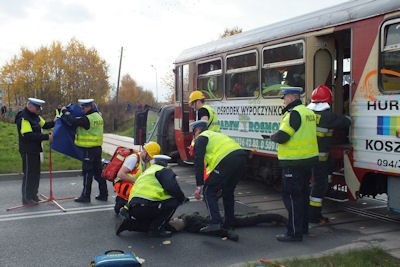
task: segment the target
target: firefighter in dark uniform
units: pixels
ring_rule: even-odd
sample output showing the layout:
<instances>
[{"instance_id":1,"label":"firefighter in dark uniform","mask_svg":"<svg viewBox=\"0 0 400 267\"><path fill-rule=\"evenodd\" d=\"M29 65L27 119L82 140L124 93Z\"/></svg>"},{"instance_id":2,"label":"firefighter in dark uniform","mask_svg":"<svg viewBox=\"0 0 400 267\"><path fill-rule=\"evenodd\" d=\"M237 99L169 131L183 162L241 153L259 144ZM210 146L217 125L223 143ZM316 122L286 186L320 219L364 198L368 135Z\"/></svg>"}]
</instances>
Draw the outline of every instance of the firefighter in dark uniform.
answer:
<instances>
[{"instance_id":1,"label":"firefighter in dark uniform","mask_svg":"<svg viewBox=\"0 0 400 267\"><path fill-rule=\"evenodd\" d=\"M303 88L298 87L287 87L282 89L285 108L283 110L283 117L281 121L279 130L271 136L271 140L278 143L277 153L282 171L283 201L288 213L288 217L287 232L276 237L278 241L302 241L303 234L308 234L308 216L307 216L309 197L309 180L311 176L311 170L318 160L318 147L316 135L316 117L314 113L303 105L300 96Z\"/></svg>"},{"instance_id":2,"label":"firefighter in dark uniform","mask_svg":"<svg viewBox=\"0 0 400 267\"><path fill-rule=\"evenodd\" d=\"M331 172L331 169L329 165L329 152L332 146L333 132L334 129L348 129L351 123L351 119L343 115L338 115L330 110L330 106L332 103L332 94L330 89L324 85L320 85L312 93L311 100L312 102L306 107L313 110L316 115L317 123L317 136L319 151L319 159L318 163L313 170L313 180L309 204L309 222L313 223L324 224L328 222L328 218L322 216L321 212L322 208L322 202L328 188L328 178Z\"/></svg>"},{"instance_id":3,"label":"firefighter in dark uniform","mask_svg":"<svg viewBox=\"0 0 400 267\"><path fill-rule=\"evenodd\" d=\"M103 138L103 120L96 107L92 99L79 99L78 101L85 116L74 118L65 107L62 108L63 116L73 127L77 127L74 141L75 145L83 148L84 154L82 163L83 189L81 195L74 200L77 202L86 203L90 203L91 190L93 178L99 183L99 195L95 197L98 200L103 201L107 201L108 195L106 180L101 177L102 165L101 161Z\"/></svg>"},{"instance_id":4,"label":"firefighter in dark uniform","mask_svg":"<svg viewBox=\"0 0 400 267\"><path fill-rule=\"evenodd\" d=\"M171 168L167 168L168 162L171 158L165 155L155 155L153 164L142 173L136 180L131 190L129 198L128 206L121 209L120 214L123 220L116 225L116 234L118 235L125 230L143 232L147 232L150 237L170 237L172 233L165 229L168 223L179 205L183 203L187 200L176 179L176 175Z\"/></svg>"},{"instance_id":5,"label":"firefighter in dark uniform","mask_svg":"<svg viewBox=\"0 0 400 267\"><path fill-rule=\"evenodd\" d=\"M15 122L17 126L19 138L19 151L21 155L23 167L22 198L22 202L24 205L33 204L41 200L37 197L39 184L41 168L40 157L40 153L42 150L41 142L48 139L51 144L53 138L51 133L46 134L42 133L42 129L49 129L54 127L54 121L45 122L43 118L39 115L45 101L34 98L29 98L26 106L23 110L18 112L15 118Z\"/></svg>"},{"instance_id":6,"label":"firefighter in dark uniform","mask_svg":"<svg viewBox=\"0 0 400 267\"><path fill-rule=\"evenodd\" d=\"M234 190L239 180L243 177L246 163L246 155L241 146L228 136L223 133L207 130L207 122L200 120L192 123L191 125L195 139L194 152L195 173L197 188L194 193L195 199L201 199L201 191L203 194L203 198L206 204L210 219L209 224L200 230L201 233L212 233L210 232L220 233L224 230L233 231L234 223ZM223 200L224 214L224 223L219 212L218 200L221 196Z\"/></svg>"}]
</instances>

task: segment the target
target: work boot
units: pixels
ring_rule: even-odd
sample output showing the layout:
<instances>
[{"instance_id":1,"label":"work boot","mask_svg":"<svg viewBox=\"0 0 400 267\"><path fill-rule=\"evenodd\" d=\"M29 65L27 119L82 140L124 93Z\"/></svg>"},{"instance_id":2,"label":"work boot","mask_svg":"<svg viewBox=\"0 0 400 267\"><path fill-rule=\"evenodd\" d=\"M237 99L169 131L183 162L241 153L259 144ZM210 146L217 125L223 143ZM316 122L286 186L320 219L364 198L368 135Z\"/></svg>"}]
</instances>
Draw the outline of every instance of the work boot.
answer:
<instances>
[{"instance_id":1,"label":"work boot","mask_svg":"<svg viewBox=\"0 0 400 267\"><path fill-rule=\"evenodd\" d=\"M96 195L95 199L101 201L108 201L108 195L101 195L101 194L97 196Z\"/></svg>"},{"instance_id":2,"label":"work boot","mask_svg":"<svg viewBox=\"0 0 400 267\"><path fill-rule=\"evenodd\" d=\"M116 223L115 227L115 231L116 235L119 235L121 232L129 229L130 222L129 219L124 219L120 221L121 222Z\"/></svg>"},{"instance_id":3,"label":"work boot","mask_svg":"<svg viewBox=\"0 0 400 267\"><path fill-rule=\"evenodd\" d=\"M90 203L90 198L84 197L81 196L81 197L75 199L74 201L80 203Z\"/></svg>"},{"instance_id":4,"label":"work boot","mask_svg":"<svg viewBox=\"0 0 400 267\"><path fill-rule=\"evenodd\" d=\"M148 234L149 237L160 237L164 238L173 236L172 235L172 232L170 231L161 230L157 230L155 231L149 231Z\"/></svg>"},{"instance_id":5,"label":"work boot","mask_svg":"<svg viewBox=\"0 0 400 267\"><path fill-rule=\"evenodd\" d=\"M31 199L26 199L24 200L23 201L23 205L34 206L32 205L37 205L38 203L38 202Z\"/></svg>"},{"instance_id":6,"label":"work boot","mask_svg":"<svg viewBox=\"0 0 400 267\"><path fill-rule=\"evenodd\" d=\"M276 238L279 241L284 242L301 241L302 241L302 236L293 236L286 234L279 234L281 235L277 235Z\"/></svg>"},{"instance_id":7,"label":"work boot","mask_svg":"<svg viewBox=\"0 0 400 267\"><path fill-rule=\"evenodd\" d=\"M323 225L329 223L329 219L326 217L320 216L322 217L316 218L309 218L309 222L315 224Z\"/></svg>"},{"instance_id":8,"label":"work boot","mask_svg":"<svg viewBox=\"0 0 400 267\"><path fill-rule=\"evenodd\" d=\"M37 202L40 202L42 200L37 196L35 196L31 199Z\"/></svg>"},{"instance_id":9,"label":"work boot","mask_svg":"<svg viewBox=\"0 0 400 267\"><path fill-rule=\"evenodd\" d=\"M220 224L210 224L206 226L201 228L200 231L200 233L204 233L217 232L222 230L220 229L222 229Z\"/></svg>"},{"instance_id":10,"label":"work boot","mask_svg":"<svg viewBox=\"0 0 400 267\"><path fill-rule=\"evenodd\" d=\"M225 237L229 239L229 240L236 241L236 243L239 239L239 235L231 228L229 229L222 229L221 232L221 237Z\"/></svg>"}]
</instances>

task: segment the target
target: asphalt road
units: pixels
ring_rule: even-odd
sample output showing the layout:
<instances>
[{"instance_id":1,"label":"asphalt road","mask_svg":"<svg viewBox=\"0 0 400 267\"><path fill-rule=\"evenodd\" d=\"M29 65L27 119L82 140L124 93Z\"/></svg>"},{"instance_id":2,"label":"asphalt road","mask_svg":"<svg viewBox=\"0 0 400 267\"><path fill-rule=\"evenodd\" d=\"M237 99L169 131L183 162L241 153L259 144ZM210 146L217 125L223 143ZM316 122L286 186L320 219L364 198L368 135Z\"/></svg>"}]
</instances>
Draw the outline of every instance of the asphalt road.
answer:
<instances>
[{"instance_id":1,"label":"asphalt road","mask_svg":"<svg viewBox=\"0 0 400 267\"><path fill-rule=\"evenodd\" d=\"M114 199L110 197L108 202L97 201L93 197L98 193L96 181L93 185L91 204L76 203L71 199L57 200L61 198L78 196L82 187L81 176L69 175L63 177L53 179L53 197L67 212L61 211L52 201L43 203L36 206L7 210L20 204L21 179L4 179L0 181L0 266L80 266L88 266L95 256L111 249L118 249L126 251L133 251L136 255L145 260L144 266L228 266L251 261L256 261L260 258L268 258L297 257L346 250L350 248L378 245L386 246L396 252L400 246L398 239L400 228L399 223L378 222L349 214L332 211L331 217L335 216L332 225L310 228L311 236L298 243L283 243L276 241L275 235L285 232L284 226L265 224L253 227L236 229L240 237L239 243L215 237L183 232L177 233L170 238L149 238L145 233L124 232L119 236L114 235L114 228L117 221L113 209ZM279 195L253 182L242 181L236 191L237 199L236 214L244 214L258 212L276 213L286 215ZM173 166L183 190L188 196L192 194L194 189L193 168ZM201 202L190 202L178 208L176 215L198 211L202 214L206 214L205 205ZM49 196L49 179L41 178L40 193ZM108 189L112 192L111 183Z\"/></svg>"}]
</instances>

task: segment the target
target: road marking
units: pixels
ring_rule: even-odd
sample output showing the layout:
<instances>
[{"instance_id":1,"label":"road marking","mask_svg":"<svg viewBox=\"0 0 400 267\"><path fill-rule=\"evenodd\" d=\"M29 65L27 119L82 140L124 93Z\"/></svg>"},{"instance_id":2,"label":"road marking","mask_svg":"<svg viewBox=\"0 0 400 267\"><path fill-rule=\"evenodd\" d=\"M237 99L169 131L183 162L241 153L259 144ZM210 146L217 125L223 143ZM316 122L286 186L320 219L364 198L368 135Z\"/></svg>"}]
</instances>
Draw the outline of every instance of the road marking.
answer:
<instances>
[{"instance_id":1,"label":"road marking","mask_svg":"<svg viewBox=\"0 0 400 267\"><path fill-rule=\"evenodd\" d=\"M115 207L114 206L113 203L109 205L98 205L89 207L85 207L73 208L66 209L67 212L63 212L57 209L53 210L41 211L36 211L28 212L13 214L0 215L0 222L8 221L12 221L26 219L39 218L57 216L66 215L70 215L84 213L89 213L102 211L111 210Z\"/></svg>"}]
</instances>

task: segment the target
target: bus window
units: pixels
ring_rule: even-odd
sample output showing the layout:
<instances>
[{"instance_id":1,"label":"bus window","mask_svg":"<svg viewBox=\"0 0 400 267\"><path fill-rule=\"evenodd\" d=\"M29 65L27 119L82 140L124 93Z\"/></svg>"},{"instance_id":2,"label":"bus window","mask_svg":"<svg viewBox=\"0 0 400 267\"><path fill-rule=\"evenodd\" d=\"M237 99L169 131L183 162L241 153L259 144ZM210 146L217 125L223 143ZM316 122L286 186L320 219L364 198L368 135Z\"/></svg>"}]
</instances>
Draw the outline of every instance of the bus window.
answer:
<instances>
[{"instance_id":1,"label":"bus window","mask_svg":"<svg viewBox=\"0 0 400 267\"><path fill-rule=\"evenodd\" d=\"M225 88L227 97L231 98L238 97L257 97L259 90L258 68L257 51L251 51L227 56L226 61Z\"/></svg>"},{"instance_id":2,"label":"bus window","mask_svg":"<svg viewBox=\"0 0 400 267\"><path fill-rule=\"evenodd\" d=\"M262 72L261 76L262 86L262 96L274 96L278 95L282 87L293 86L305 88L305 73L304 44L301 40L293 43L276 45L264 48L263 53Z\"/></svg>"},{"instance_id":3,"label":"bus window","mask_svg":"<svg viewBox=\"0 0 400 267\"><path fill-rule=\"evenodd\" d=\"M223 91L222 68L222 60L220 59L204 62L200 62L197 67L198 71L197 70L198 75L197 82L197 90L201 90L205 96L209 99L221 99L223 95Z\"/></svg>"},{"instance_id":4,"label":"bus window","mask_svg":"<svg viewBox=\"0 0 400 267\"><path fill-rule=\"evenodd\" d=\"M381 87L384 92L388 92L393 93L395 92L400 93L400 27L400 19L395 20L387 22L381 27L383 28L381 38L382 47L381 48L381 60L380 75Z\"/></svg>"}]
</instances>

